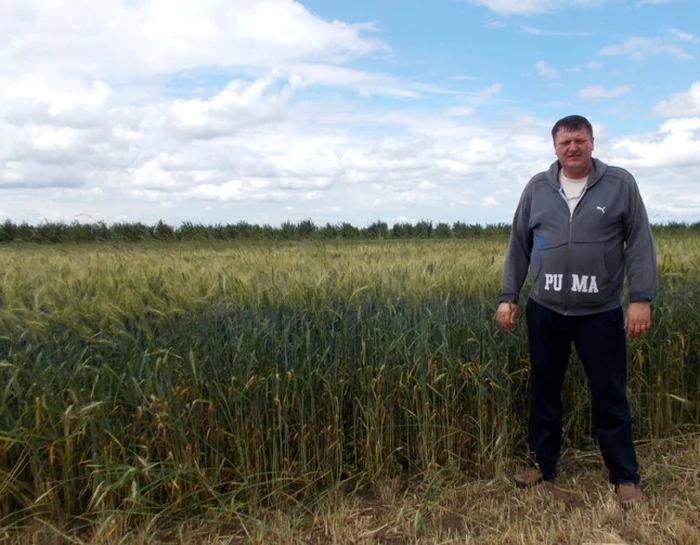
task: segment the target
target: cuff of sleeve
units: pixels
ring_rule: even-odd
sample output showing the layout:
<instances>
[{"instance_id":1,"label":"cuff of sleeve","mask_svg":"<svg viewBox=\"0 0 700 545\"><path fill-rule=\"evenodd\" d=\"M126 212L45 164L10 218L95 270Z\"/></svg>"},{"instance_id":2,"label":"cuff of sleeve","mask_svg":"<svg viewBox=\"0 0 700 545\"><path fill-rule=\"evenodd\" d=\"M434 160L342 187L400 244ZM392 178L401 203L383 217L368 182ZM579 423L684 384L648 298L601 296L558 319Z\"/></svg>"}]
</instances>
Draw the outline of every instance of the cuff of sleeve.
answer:
<instances>
[{"instance_id":1,"label":"cuff of sleeve","mask_svg":"<svg viewBox=\"0 0 700 545\"><path fill-rule=\"evenodd\" d=\"M503 294L499 296L498 300L498 304L505 303L512 303L517 304L518 302L518 295L514 294Z\"/></svg>"}]
</instances>

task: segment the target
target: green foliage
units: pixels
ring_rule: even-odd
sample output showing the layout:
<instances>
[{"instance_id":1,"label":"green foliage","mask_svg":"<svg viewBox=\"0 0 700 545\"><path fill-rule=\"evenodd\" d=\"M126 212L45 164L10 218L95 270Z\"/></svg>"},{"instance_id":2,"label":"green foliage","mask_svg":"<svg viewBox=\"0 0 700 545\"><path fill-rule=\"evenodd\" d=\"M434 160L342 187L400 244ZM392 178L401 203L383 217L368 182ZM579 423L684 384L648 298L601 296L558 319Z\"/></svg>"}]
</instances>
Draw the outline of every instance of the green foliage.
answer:
<instances>
[{"instance_id":1,"label":"green foliage","mask_svg":"<svg viewBox=\"0 0 700 545\"><path fill-rule=\"evenodd\" d=\"M433 236L436 238L451 238L453 235L452 231L449 225L445 223L441 222L442 223L438 223L433 232Z\"/></svg>"},{"instance_id":2,"label":"green foliage","mask_svg":"<svg viewBox=\"0 0 700 545\"><path fill-rule=\"evenodd\" d=\"M142 223L116 223L108 225L103 222L89 224L74 222L70 224L48 222L38 225L16 224L7 219L0 227L0 243L17 242L57 243L118 242L144 242L156 240L167 242L204 241L211 240L235 241L254 240L326 240L334 238L351 239L383 239L434 238L447 239L451 238L498 237L508 236L511 225L503 223L485 225L456 222L451 225L441 222L435 225L429 220L422 220L415 223L399 222L390 227L385 222L377 221L362 229L346 222L339 224L327 224L321 227L315 225L311 218L296 222L285 221L278 227L250 224L244 221L233 224L202 225L185 222L178 227L173 227L161 221L151 227ZM676 222L652 226L656 235L686 235L697 236L700 232L700 222L689 224Z\"/></svg>"},{"instance_id":3,"label":"green foliage","mask_svg":"<svg viewBox=\"0 0 700 545\"><path fill-rule=\"evenodd\" d=\"M262 242L222 242L210 233L227 233L187 225L197 244L146 242L170 234L163 226L151 232L143 226L121 227L122 241L140 240L142 244L6 246L0 254L0 269L3 273L0 296L0 430L3 523L34 514L78 516L83 520L103 520L119 510L140 515L178 516L225 505L238 511L280 495L299 497L346 479L352 483L404 473L437 472L450 467L490 476L524 449L529 365L523 324L511 336L499 332L492 321L506 238L481 234L470 239L382 240L344 242L338 238L344 226L326 226L330 241L283 242L258 230ZM700 253L694 238L681 235L659 236L660 279L652 332L630 345L630 392L638 438L662 437L696 426L700 418L700 289ZM573 360L565 390L567 447L588 449L593 443L583 369ZM255 227L239 223L235 233L255 234Z\"/></svg>"}]
</instances>

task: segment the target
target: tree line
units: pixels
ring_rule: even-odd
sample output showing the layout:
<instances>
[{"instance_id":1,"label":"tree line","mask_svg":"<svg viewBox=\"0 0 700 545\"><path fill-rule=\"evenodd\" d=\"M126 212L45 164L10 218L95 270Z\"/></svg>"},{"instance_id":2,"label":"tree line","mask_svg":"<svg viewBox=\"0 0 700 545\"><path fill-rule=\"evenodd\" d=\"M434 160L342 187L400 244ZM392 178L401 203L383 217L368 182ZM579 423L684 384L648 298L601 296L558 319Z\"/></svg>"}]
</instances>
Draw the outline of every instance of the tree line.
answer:
<instances>
[{"instance_id":1,"label":"tree line","mask_svg":"<svg viewBox=\"0 0 700 545\"><path fill-rule=\"evenodd\" d=\"M286 221L278 226L252 224L244 221L230 224L216 224L210 225L184 222L178 226L172 226L162 221L149 225L139 222L128 222L108 223L104 222L84 223L44 222L39 224L15 223L8 219L0 225L0 243L21 242L48 243L129 242L161 241L166 242L220 240L268 240L391 239L442 239L496 236L508 236L511 225L504 223L482 225L459 222L448 223L423 220L414 223L401 222L390 225L382 221L377 221L365 227L358 227L346 222L316 225L310 218L296 222ZM651 225L654 232L671 234L682 233L700 234L700 222L691 223L671 222Z\"/></svg>"}]
</instances>

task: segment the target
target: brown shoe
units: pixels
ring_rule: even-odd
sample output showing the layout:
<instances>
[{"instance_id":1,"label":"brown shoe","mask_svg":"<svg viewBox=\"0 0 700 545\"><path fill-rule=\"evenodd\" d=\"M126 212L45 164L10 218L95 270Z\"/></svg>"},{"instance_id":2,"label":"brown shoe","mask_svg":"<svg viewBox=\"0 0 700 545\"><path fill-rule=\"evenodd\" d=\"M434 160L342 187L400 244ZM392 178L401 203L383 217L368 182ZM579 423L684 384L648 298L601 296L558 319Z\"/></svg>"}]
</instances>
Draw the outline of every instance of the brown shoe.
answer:
<instances>
[{"instance_id":1,"label":"brown shoe","mask_svg":"<svg viewBox=\"0 0 700 545\"><path fill-rule=\"evenodd\" d=\"M521 488L527 488L532 487L542 482L544 478L543 474L535 467L528 467L522 472L514 476L515 485Z\"/></svg>"},{"instance_id":2,"label":"brown shoe","mask_svg":"<svg viewBox=\"0 0 700 545\"><path fill-rule=\"evenodd\" d=\"M620 504L623 508L628 508L639 502L643 499L643 495L641 489L638 484L632 483L623 483L615 486L615 490L619 500Z\"/></svg>"}]
</instances>

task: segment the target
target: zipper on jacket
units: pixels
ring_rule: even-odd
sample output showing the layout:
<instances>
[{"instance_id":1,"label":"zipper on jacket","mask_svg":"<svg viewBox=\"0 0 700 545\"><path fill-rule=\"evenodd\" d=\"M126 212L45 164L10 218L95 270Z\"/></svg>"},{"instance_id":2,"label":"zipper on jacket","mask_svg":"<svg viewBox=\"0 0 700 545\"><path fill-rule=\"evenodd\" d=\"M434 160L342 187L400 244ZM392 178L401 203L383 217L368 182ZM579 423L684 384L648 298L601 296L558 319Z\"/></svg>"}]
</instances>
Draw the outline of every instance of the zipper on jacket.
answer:
<instances>
[{"instance_id":1,"label":"zipper on jacket","mask_svg":"<svg viewBox=\"0 0 700 545\"><path fill-rule=\"evenodd\" d=\"M588 185L586 185L583 190L576 203L573 210L570 210L568 204L568 199L562 187L559 188L559 192L562 197L567 208L568 216L569 217L568 224L567 255L567 263L562 286L563 311L565 315L568 313L568 299L567 294L570 287L571 268L572 268L571 260L572 226L573 218L578 208L588 189Z\"/></svg>"},{"instance_id":2,"label":"zipper on jacket","mask_svg":"<svg viewBox=\"0 0 700 545\"><path fill-rule=\"evenodd\" d=\"M558 191L565 205L568 219L567 256L566 267L562 287L562 305L564 314L566 315L568 310L566 293L566 289L568 286L568 272L571 266L570 262L571 258L571 225L573 217L573 211L570 210L567 197L563 187L560 186Z\"/></svg>"},{"instance_id":3,"label":"zipper on jacket","mask_svg":"<svg viewBox=\"0 0 700 545\"><path fill-rule=\"evenodd\" d=\"M568 302L567 291L569 288L569 282L571 266L571 252L572 230L573 211L569 214L568 229L567 252L567 263L563 285L564 295L564 303L563 305L565 315L568 310Z\"/></svg>"}]
</instances>

